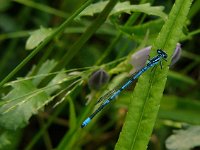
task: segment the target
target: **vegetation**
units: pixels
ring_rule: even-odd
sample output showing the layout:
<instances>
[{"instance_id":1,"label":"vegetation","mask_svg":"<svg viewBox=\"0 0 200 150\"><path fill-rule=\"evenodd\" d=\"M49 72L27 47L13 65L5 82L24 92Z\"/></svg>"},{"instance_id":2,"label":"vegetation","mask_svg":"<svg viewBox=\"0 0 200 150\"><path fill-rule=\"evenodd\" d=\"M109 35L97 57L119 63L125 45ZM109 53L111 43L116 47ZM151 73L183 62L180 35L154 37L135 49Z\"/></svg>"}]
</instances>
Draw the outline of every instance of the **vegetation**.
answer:
<instances>
[{"instance_id":1,"label":"vegetation","mask_svg":"<svg viewBox=\"0 0 200 150\"><path fill-rule=\"evenodd\" d=\"M155 0L116 1L118 0L102 1L87 0L81 1L64 1L2 0L0 7L0 45L1 49L0 70L0 149L7 150L23 149L27 150L34 149L55 149L59 150L82 149L90 150L97 149L136 150L167 150L200 149L200 105L199 68L200 58L198 36L200 32L198 15L200 8L200 1L184 0L167 1ZM96 103L101 96L118 85L139 67L148 55L145 51L150 50L149 58L155 57L157 49L163 49L168 55L167 62L163 61L162 66L158 65L150 70L145 72L133 85L123 92L107 108L102 111L84 128L80 127L83 121L94 111ZM142 53L142 58L139 58L138 52Z\"/></svg>"}]
</instances>

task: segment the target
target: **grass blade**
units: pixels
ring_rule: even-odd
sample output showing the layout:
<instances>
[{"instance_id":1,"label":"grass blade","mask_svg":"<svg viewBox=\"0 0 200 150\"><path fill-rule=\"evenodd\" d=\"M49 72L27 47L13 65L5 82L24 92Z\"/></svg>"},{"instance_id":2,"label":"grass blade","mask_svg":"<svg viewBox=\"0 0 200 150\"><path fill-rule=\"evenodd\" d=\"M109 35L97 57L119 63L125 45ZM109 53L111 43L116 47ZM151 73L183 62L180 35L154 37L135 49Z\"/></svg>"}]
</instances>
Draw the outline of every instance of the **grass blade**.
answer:
<instances>
[{"instance_id":1,"label":"grass blade","mask_svg":"<svg viewBox=\"0 0 200 150\"><path fill-rule=\"evenodd\" d=\"M117 144L115 148L117 150L127 150L125 149L134 150L143 150L147 148L147 145L153 129L154 123L155 123L160 104L160 102L165 85L167 77L168 69L166 62L162 70L157 67L156 71L151 72L151 71L146 72L142 77L140 77L139 81L132 96L131 102L130 102L128 114L127 114L125 123L124 125ZM182 33L182 29L184 24L191 5L191 0L176 0L176 1L171 11L168 19L164 25L153 47L153 50L160 48L165 50L171 59L172 54L177 42L179 41L179 38ZM155 56L156 51L153 51L153 52ZM170 63L170 61L167 62Z\"/></svg>"}]
</instances>

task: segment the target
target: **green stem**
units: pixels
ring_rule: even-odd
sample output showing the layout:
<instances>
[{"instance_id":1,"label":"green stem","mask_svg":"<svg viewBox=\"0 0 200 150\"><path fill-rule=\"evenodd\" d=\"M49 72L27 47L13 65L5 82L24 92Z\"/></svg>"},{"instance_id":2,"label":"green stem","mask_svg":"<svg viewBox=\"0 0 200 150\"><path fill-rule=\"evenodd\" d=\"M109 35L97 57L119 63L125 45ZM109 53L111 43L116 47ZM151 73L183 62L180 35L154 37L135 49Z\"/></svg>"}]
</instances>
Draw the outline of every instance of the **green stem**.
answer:
<instances>
[{"instance_id":1,"label":"green stem","mask_svg":"<svg viewBox=\"0 0 200 150\"><path fill-rule=\"evenodd\" d=\"M4 71L7 65L7 62L11 60L16 49L15 49L19 41L19 39L12 39L10 43L9 41L8 47L5 53L0 59L0 72L6 72ZM18 17L17 18L17 22L18 20L21 24L20 28L18 29L22 29L26 24L26 21L30 14L30 9L28 8L23 8L20 12ZM0 40L5 40L9 35L9 33L5 34L1 34L0 36ZM21 20L20 16L24 16L23 20L22 18ZM3 76L6 75L1 73L2 77Z\"/></svg>"},{"instance_id":2,"label":"green stem","mask_svg":"<svg viewBox=\"0 0 200 150\"><path fill-rule=\"evenodd\" d=\"M110 12L117 2L117 0L111 0L107 5L100 15L97 18L87 29L77 41L72 46L66 53L63 57L55 67L52 71L53 72L55 72L65 67L73 58L79 51L83 46L89 39L99 28L105 21L107 18ZM42 86L46 84L53 79L54 76L49 76L49 78L47 78L43 81L42 81L40 85Z\"/></svg>"},{"instance_id":3,"label":"green stem","mask_svg":"<svg viewBox=\"0 0 200 150\"><path fill-rule=\"evenodd\" d=\"M101 64L104 59L109 55L114 47L118 42L121 38L123 34L122 32L119 32L115 38L113 39L111 43L105 51L105 52L98 60L95 65L97 65ZM127 27L125 26L129 26L133 24L134 24L134 23L137 19L139 17L140 13L133 13L129 18L125 24L124 26ZM146 1L147 0L143 0L139 3L145 3Z\"/></svg>"},{"instance_id":4,"label":"green stem","mask_svg":"<svg viewBox=\"0 0 200 150\"><path fill-rule=\"evenodd\" d=\"M80 134L82 130L80 128L81 122L79 122L83 120L79 120L76 127L70 130L63 138L57 148L57 150L61 150L76 149L76 144L78 140L79 140L81 136ZM117 0L110 0L109 2L101 13L98 17L97 19L89 28L85 33L86 34L85 36L87 37L88 38L86 35L89 35L91 36L91 32L93 32L100 27L100 26L107 17L117 2ZM79 46L74 48L76 48L76 52L81 47ZM85 39L81 39L85 42L86 42ZM67 64L69 61L70 60L67 60ZM85 44L81 42L81 41L79 42L83 44ZM76 43L77 46L79 43ZM81 116L84 117L85 117L85 115ZM70 59L72 58L71 56ZM83 34L82 36L84 36ZM68 57L67 59L69 59ZM87 33L88 32L90 33ZM95 101L94 102L95 104Z\"/></svg>"},{"instance_id":5,"label":"green stem","mask_svg":"<svg viewBox=\"0 0 200 150\"><path fill-rule=\"evenodd\" d=\"M50 117L48 121L39 132L35 135L31 141L27 146L25 149L26 150L31 150L33 147L43 134L48 128L54 120L60 113L64 108L66 105L66 103L64 103L57 109L56 110L52 116Z\"/></svg>"},{"instance_id":6,"label":"green stem","mask_svg":"<svg viewBox=\"0 0 200 150\"><path fill-rule=\"evenodd\" d=\"M64 31L64 30L67 26L67 25L73 21L73 19L79 15L81 11L82 11L94 1L95 0L89 0L84 4L77 10L62 24L58 28L53 31L51 35L44 40L40 45L27 56L21 63L6 76L0 83L0 87L1 87L17 73L21 68L25 66L28 61L32 58L40 51L41 51L44 46L48 43L57 35Z\"/></svg>"},{"instance_id":7,"label":"green stem","mask_svg":"<svg viewBox=\"0 0 200 150\"><path fill-rule=\"evenodd\" d=\"M50 7L45 5L40 4L30 0L13 0L16 2L24 5L30 7L37 9L41 11L46 12L50 14L56 15L60 17L67 18L68 16L68 14L64 12Z\"/></svg>"},{"instance_id":8,"label":"green stem","mask_svg":"<svg viewBox=\"0 0 200 150\"><path fill-rule=\"evenodd\" d=\"M51 140L49 134L47 130L44 130L43 137L44 142L46 147L46 150L52 150L53 148ZM39 117L38 116L38 121L41 129L43 126L45 126L45 123L43 119Z\"/></svg>"}]
</instances>

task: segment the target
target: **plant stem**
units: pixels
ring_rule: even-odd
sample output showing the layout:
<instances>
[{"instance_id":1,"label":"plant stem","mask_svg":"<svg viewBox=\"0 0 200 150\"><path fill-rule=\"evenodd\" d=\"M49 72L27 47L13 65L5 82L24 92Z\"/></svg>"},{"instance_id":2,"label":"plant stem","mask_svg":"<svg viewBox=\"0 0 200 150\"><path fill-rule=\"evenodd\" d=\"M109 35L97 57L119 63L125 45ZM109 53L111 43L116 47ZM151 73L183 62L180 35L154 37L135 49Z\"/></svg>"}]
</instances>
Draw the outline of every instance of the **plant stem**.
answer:
<instances>
[{"instance_id":1,"label":"plant stem","mask_svg":"<svg viewBox=\"0 0 200 150\"><path fill-rule=\"evenodd\" d=\"M74 18L78 16L82 10L83 10L93 2L95 0L89 0L84 4L77 10L62 24L56 29L52 32L52 34L48 37L35 49L24 59L21 63L6 76L0 83L0 87L1 87L8 81L23 67L27 64L29 60L30 60L40 51L41 51L44 46L48 43L56 36L63 32L65 28L66 28L68 24L72 22Z\"/></svg>"}]
</instances>

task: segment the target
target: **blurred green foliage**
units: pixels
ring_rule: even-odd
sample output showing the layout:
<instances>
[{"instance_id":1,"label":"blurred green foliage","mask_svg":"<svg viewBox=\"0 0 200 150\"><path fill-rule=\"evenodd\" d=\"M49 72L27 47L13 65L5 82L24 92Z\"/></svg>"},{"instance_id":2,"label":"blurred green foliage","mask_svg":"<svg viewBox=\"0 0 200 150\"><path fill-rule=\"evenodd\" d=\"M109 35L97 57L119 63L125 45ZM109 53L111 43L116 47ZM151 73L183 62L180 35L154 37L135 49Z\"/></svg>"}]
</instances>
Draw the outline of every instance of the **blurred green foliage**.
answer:
<instances>
[{"instance_id":1,"label":"blurred green foliage","mask_svg":"<svg viewBox=\"0 0 200 150\"><path fill-rule=\"evenodd\" d=\"M100 96L120 83L123 78L127 77L132 68L129 62L133 53L144 47L152 45L156 48L164 48L171 56L173 44L165 45L165 34L175 35L179 32L177 37L170 37L169 41L181 43L182 52L180 60L167 71L167 66L162 70L158 70L156 77L168 76L166 84L164 78L159 78L159 82L154 89L159 88L152 97L158 97L155 101L157 107L161 105L158 115L157 120L150 118L152 122L144 124L151 130L142 132L148 137L143 138L142 133L138 132L140 138L135 140L145 147L148 141L148 149L159 150L174 148L179 148L193 138L199 138L198 134L200 122L199 116L200 112L200 88L199 84L200 74L200 61L199 42L200 24L199 20L200 4L199 0L194 0L190 9L189 0L182 1L185 6L183 12L187 13L186 7L189 11L187 20L183 14L179 14L177 21L170 29L168 24L162 29L167 20L175 2L180 4L181 0L172 1L152 0L119 1L115 0L106 1L82 0L67 1L29 0L0 0L0 6L0 97L0 149L14 150L19 149L49 149L56 148L61 150L68 149L114 149L119 137L123 143L115 149L120 149L130 135L136 129L133 125L129 133L125 133L123 138L120 134L127 111L132 109L132 112L141 115L133 108L129 108L131 100L139 107L146 87L153 71L147 72L142 80L146 82L145 84L140 80L138 84L143 92L137 97L133 98L134 86L123 92L111 106L103 111L84 129L79 128L82 122L93 110L96 102ZM105 69L110 76L110 82L98 91L89 88L88 81L92 73L99 69ZM188 147L197 150L200 142L195 141ZM171 137L175 138L179 142L171 143ZM160 101L163 87L164 95ZM149 140L149 131L153 131ZM180 144L183 137L185 143ZM191 138L184 139L189 134ZM184 28L172 29L180 26ZM176 128L176 135L172 132ZM141 146L131 148L140 149ZM133 117L132 121L138 123ZM154 128L150 127L153 122ZM177 25L182 20L182 24ZM151 55L155 54L153 50Z\"/></svg>"}]
</instances>

